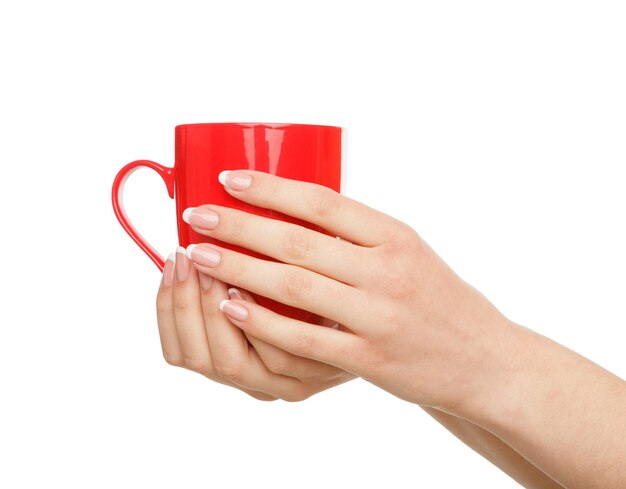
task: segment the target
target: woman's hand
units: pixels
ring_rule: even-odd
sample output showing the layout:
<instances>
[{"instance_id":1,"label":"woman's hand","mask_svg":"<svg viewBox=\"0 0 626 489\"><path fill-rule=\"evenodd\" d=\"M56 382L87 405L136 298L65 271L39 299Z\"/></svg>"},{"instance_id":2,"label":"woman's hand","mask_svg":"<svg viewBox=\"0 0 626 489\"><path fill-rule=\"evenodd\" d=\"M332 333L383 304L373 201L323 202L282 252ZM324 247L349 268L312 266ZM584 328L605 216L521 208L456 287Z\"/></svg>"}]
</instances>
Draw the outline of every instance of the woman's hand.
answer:
<instances>
[{"instance_id":1,"label":"woman's hand","mask_svg":"<svg viewBox=\"0 0 626 489\"><path fill-rule=\"evenodd\" d=\"M200 272L258 294L314 313L340 323L340 330L304 323L280 315L244 299L225 300L219 305L231 321L248 335L296 355L326 363L360 376L409 401L453 411L457 405L484 387L484 373L497 363L490 360L502 349L498 342L509 323L488 300L459 278L408 225L321 186L282 178L255 171L223 172L221 179L230 195L245 202L284 213L322 227L341 240L300 226L216 205L206 205L184 211L184 219L199 233L255 251L279 260L275 262L259 259L211 244L189 245L187 255Z\"/></svg>"},{"instance_id":2,"label":"woman's hand","mask_svg":"<svg viewBox=\"0 0 626 489\"><path fill-rule=\"evenodd\" d=\"M532 481L530 487L608 488L625 487L626 382L559 344L507 320L488 300L459 278L410 227L390 217L340 195L327 188L251 171L234 171L220 175L229 195L251 204L272 209L318 225L342 240L299 226L219 206L208 205L185 211L184 218L199 232L279 260L275 263L207 244L191 245L185 250L201 273L340 323L340 329L334 329L297 321L240 298L220 302L220 309L245 333L296 355L327 363L362 377L404 399L454 415L451 419L429 411L464 438L483 447L482 453L505 449L505 457L494 457L517 474L516 480ZM499 445L499 439L512 449ZM470 422L483 430L474 430Z\"/></svg>"},{"instance_id":3,"label":"woman's hand","mask_svg":"<svg viewBox=\"0 0 626 489\"><path fill-rule=\"evenodd\" d=\"M289 401L300 401L316 393L349 380L355 376L337 368L308 359L300 358L254 338L249 343L240 329L235 327L218 308L219 302L229 297L253 300L249 293L232 288L228 290L224 283L196 271L190 264L184 253L184 248L179 248L177 253L170 255L167 260L157 298L157 317L163 354L167 362L199 373L217 382L235 387L260 400L273 400L280 398Z\"/></svg>"}]
</instances>

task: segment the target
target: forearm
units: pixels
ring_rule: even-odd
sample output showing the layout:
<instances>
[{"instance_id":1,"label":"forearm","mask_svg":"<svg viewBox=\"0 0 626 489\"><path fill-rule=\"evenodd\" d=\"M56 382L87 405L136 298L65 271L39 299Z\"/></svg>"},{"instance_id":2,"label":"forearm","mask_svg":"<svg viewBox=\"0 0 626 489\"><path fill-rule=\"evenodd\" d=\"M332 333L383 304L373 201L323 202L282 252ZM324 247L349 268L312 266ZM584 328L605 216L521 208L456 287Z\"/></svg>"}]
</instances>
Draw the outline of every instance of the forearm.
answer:
<instances>
[{"instance_id":1,"label":"forearm","mask_svg":"<svg viewBox=\"0 0 626 489\"><path fill-rule=\"evenodd\" d=\"M626 382L585 358L555 342L523 327L511 323L502 330L504 335L498 339L498 347L494 349L494 357L485 361L485 371L475 373L481 378L482 387L476 392L476 396L461 405L457 414L492 432L551 478L569 488L611 488L626 487Z\"/></svg>"},{"instance_id":2,"label":"forearm","mask_svg":"<svg viewBox=\"0 0 626 489\"><path fill-rule=\"evenodd\" d=\"M464 443L495 465L524 487L531 489L556 489L562 487L496 436L484 429L468 421L429 407L421 406L425 411Z\"/></svg>"}]
</instances>

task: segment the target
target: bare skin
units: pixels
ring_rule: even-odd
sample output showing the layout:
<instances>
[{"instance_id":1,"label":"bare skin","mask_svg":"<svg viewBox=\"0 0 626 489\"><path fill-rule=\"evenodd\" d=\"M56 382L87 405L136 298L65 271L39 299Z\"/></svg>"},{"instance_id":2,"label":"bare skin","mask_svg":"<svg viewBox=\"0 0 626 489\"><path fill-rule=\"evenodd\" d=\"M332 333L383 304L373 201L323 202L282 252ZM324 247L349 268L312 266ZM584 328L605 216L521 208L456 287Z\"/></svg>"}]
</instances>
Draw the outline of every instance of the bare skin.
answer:
<instances>
[{"instance_id":1,"label":"bare skin","mask_svg":"<svg viewBox=\"0 0 626 489\"><path fill-rule=\"evenodd\" d=\"M572 351L507 319L483 296L456 275L411 227L393 218L325 188L251 171L237 171L223 175L226 192L242 201L288 214L324 228L341 240L302 227L210 204L186 212L186 218L195 231L273 257L279 262L263 260L205 243L186 249L191 262L180 252L175 263L168 261L157 300L159 325L164 355L169 362L239 388L260 399L302 400L317 392L359 376L401 398L420 405L450 431L526 487L615 488L626 485L626 382ZM295 321L254 303L246 290L314 313L340 325L337 329ZM227 283L236 287L228 301Z\"/></svg>"}]
</instances>

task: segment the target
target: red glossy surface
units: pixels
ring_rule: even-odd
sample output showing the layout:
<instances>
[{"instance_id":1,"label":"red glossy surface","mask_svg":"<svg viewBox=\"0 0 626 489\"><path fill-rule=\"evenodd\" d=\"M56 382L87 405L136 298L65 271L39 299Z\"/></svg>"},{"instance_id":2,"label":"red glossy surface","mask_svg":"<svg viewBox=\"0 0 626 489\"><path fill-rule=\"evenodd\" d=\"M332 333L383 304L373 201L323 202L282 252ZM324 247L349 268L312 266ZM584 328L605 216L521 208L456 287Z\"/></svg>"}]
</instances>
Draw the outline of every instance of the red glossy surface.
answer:
<instances>
[{"instance_id":1,"label":"red glossy surface","mask_svg":"<svg viewBox=\"0 0 626 489\"><path fill-rule=\"evenodd\" d=\"M236 123L183 124L175 128L175 163L172 169L153 162L141 160L130 163L120 170L113 184L112 197L115 214L122 225L131 237L146 253L162 271L164 263L163 258L138 232L129 221L123 209L122 197L125 180L138 166L146 166L158 172L164 180L170 197L175 197L179 243L185 247L191 243L210 242L258 257L268 258L226 243L220 242L194 232L182 219L182 213L188 207L194 207L208 203L237 208L260 215L292 222L323 231L309 224L279 213L244 203L228 195L218 180L219 173L223 170L247 169L261 171L292 179L317 183L341 191L341 127L299 124ZM313 320L311 314L256 296L259 303L280 313L306 321Z\"/></svg>"}]
</instances>

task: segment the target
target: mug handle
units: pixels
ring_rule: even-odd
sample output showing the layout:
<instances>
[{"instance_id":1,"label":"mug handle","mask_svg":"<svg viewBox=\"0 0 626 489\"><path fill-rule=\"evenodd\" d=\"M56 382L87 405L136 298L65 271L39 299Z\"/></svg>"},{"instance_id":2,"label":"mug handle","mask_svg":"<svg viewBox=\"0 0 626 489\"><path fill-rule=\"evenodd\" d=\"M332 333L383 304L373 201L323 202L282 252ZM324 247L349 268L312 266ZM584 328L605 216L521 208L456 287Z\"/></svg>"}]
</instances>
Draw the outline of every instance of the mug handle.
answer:
<instances>
[{"instance_id":1,"label":"mug handle","mask_svg":"<svg viewBox=\"0 0 626 489\"><path fill-rule=\"evenodd\" d=\"M136 160L126 165L118 172L113 183L112 192L112 202L114 211L117 218L121 225L142 250L146 253L162 272L164 268L165 261L155 248L140 234L132 224L126 213L123 203L123 191L127 178L135 171L141 167L145 167L150 168L158 173L164 181L166 185L169 197L174 199L174 168L169 168L152 161L146 160Z\"/></svg>"}]
</instances>

